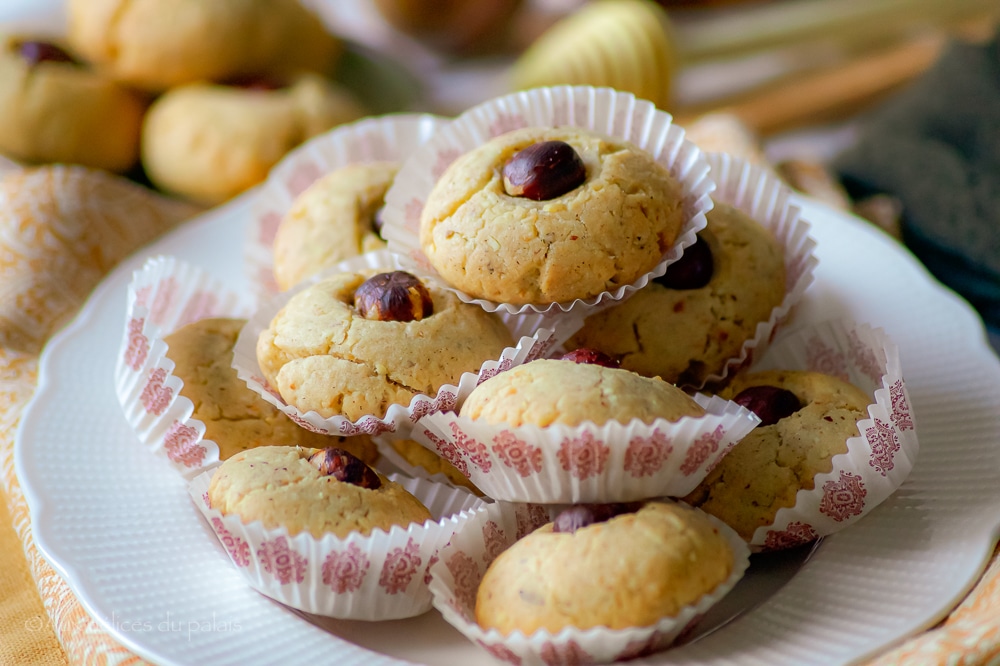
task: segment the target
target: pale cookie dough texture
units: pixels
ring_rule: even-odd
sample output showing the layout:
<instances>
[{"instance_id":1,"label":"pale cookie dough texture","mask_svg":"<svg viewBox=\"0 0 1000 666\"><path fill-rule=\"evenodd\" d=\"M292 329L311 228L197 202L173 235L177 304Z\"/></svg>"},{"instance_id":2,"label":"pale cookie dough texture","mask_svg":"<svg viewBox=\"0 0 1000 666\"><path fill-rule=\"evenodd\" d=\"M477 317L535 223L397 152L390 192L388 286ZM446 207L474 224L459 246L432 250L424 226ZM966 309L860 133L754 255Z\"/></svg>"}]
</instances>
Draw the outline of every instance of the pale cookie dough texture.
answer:
<instances>
[{"instance_id":1,"label":"pale cookie dough texture","mask_svg":"<svg viewBox=\"0 0 1000 666\"><path fill-rule=\"evenodd\" d=\"M485 361L499 358L505 348L513 345L512 336L499 317L475 305L463 304L453 293L429 285L434 313L422 319L407 322L364 319L354 307L353 293L373 272L359 273L338 273L294 295L259 336L256 353L263 376L285 401L303 412L315 411L324 418L340 415L354 421L368 415L383 417L391 404L408 405L416 394L434 396L443 384L457 384L463 372L478 372Z\"/></svg>"},{"instance_id":2,"label":"pale cookie dough texture","mask_svg":"<svg viewBox=\"0 0 1000 666\"><path fill-rule=\"evenodd\" d=\"M367 162L348 165L323 176L297 197L281 221L274 242L274 276L281 290L287 290L304 279L353 256L385 248L386 244L376 231L374 225L375 216L384 203L384 195L392 183L399 166L396 162Z\"/></svg>"},{"instance_id":3,"label":"pale cookie dough texture","mask_svg":"<svg viewBox=\"0 0 1000 666\"><path fill-rule=\"evenodd\" d=\"M701 386L709 375L720 374L727 360L738 356L745 341L753 337L758 323L767 321L785 297L785 272L783 248L770 231L734 207L718 203L707 215L708 225L698 236L711 248L715 271L707 285L694 289L672 289L655 280L623 302L589 317L582 328L568 341L567 348L587 347L599 350L620 361L622 367L650 377L657 376L674 384Z\"/></svg>"},{"instance_id":4,"label":"pale cookie dough texture","mask_svg":"<svg viewBox=\"0 0 1000 666\"><path fill-rule=\"evenodd\" d=\"M184 382L180 393L194 403L193 417L206 425L205 437L219 445L221 460L225 460L241 451L266 445L295 446L317 448L338 447L348 451L369 464L376 462L379 456L377 447L366 434L349 437L325 435L311 432L297 425L288 417L253 391L240 379L232 365L233 347L246 320L235 318L208 318L187 324L163 339L168 346L167 357L176 364L172 373Z\"/></svg>"},{"instance_id":5,"label":"pale cookie dough texture","mask_svg":"<svg viewBox=\"0 0 1000 666\"><path fill-rule=\"evenodd\" d=\"M401 486L380 475L381 486L374 490L339 481L335 477L322 474L307 458L320 450L294 447L269 446L242 452L223 463L213 475L208 492L211 507L226 515L235 514L246 524L259 520L266 529L286 528L291 536L305 531L317 538L330 533L342 538L354 533L370 534L375 529L389 531L395 524L403 527L433 519L430 512L420 501Z\"/></svg>"},{"instance_id":6,"label":"pale cookie dough texture","mask_svg":"<svg viewBox=\"0 0 1000 666\"><path fill-rule=\"evenodd\" d=\"M772 524L779 508L794 506L799 489L813 489L815 476L832 470L832 457L847 452L847 440L860 434L856 423L867 416L867 406L873 401L863 391L843 380L821 373L801 371L766 371L737 376L721 395L729 399L749 386L774 386L792 391L803 404L801 409L771 425L756 427L730 451L685 501L717 517L749 541L757 529Z\"/></svg>"},{"instance_id":7,"label":"pale cookie dough texture","mask_svg":"<svg viewBox=\"0 0 1000 666\"><path fill-rule=\"evenodd\" d=\"M519 540L490 564L477 591L476 620L483 628L495 628L505 635L518 630L529 636L540 629L555 633L567 627L585 629L602 625L614 629L647 626L678 613L718 587L730 577L734 566L734 554L726 539L704 514L677 503L649 502L635 513L628 513L566 533L553 533L551 522Z\"/></svg>"},{"instance_id":8,"label":"pale cookie dough texture","mask_svg":"<svg viewBox=\"0 0 1000 666\"><path fill-rule=\"evenodd\" d=\"M289 151L304 141L335 126L361 117L364 111L350 93L316 74L298 76L288 87L266 89L199 83L174 88L159 97L150 107L142 129L142 162L151 181L160 189L208 205L218 204L263 181L273 166Z\"/></svg>"},{"instance_id":9,"label":"pale cookie dough texture","mask_svg":"<svg viewBox=\"0 0 1000 666\"><path fill-rule=\"evenodd\" d=\"M140 130L146 104L139 96L84 64L46 61L30 65L17 51L18 37L2 37L0 41L0 153L16 160L32 163L64 163L77 164L119 172L126 171L138 161Z\"/></svg>"},{"instance_id":10,"label":"pale cookie dough texture","mask_svg":"<svg viewBox=\"0 0 1000 666\"><path fill-rule=\"evenodd\" d=\"M575 426L588 421L600 425L613 420L627 424L636 418L647 424L659 418L676 421L686 416L699 417L706 413L692 398L676 387L659 379L646 378L627 370L564 360L547 359L533 361L498 374L476 387L462 405L460 412L461 416L496 424L549 426L557 424Z\"/></svg>"},{"instance_id":11,"label":"pale cookie dough texture","mask_svg":"<svg viewBox=\"0 0 1000 666\"><path fill-rule=\"evenodd\" d=\"M541 304L585 299L633 283L656 266L675 241L684 223L681 184L646 152L629 143L574 128L526 128L501 135L454 160L432 189L421 215L420 244L432 266L451 285L474 297L514 304ZM554 199L539 201L508 195L504 189L502 168L513 155L537 141L564 140L578 152L587 170L584 184Z\"/></svg>"},{"instance_id":12,"label":"pale cookie dough texture","mask_svg":"<svg viewBox=\"0 0 1000 666\"><path fill-rule=\"evenodd\" d=\"M285 75L304 70L321 72L330 71L342 49L340 41L326 30L319 18L295 0L68 0L68 43L85 58L105 70L114 78L143 89L158 91L197 81L222 81L242 76Z\"/></svg>"}]
</instances>

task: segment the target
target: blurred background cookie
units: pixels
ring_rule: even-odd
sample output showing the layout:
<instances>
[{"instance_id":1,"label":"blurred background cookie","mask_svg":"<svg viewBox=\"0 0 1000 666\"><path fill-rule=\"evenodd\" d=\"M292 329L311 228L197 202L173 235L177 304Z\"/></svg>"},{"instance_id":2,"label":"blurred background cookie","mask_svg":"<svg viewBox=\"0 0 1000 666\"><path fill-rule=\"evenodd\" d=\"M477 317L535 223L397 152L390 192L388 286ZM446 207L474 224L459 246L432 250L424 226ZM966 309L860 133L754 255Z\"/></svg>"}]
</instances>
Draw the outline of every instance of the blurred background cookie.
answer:
<instances>
[{"instance_id":1,"label":"blurred background cookie","mask_svg":"<svg viewBox=\"0 0 1000 666\"><path fill-rule=\"evenodd\" d=\"M0 152L14 159L31 163L61 162L78 164L120 172L127 170L138 161L140 129L146 102L138 95L91 68L55 42L24 37L8 36L0 39Z\"/></svg>"}]
</instances>

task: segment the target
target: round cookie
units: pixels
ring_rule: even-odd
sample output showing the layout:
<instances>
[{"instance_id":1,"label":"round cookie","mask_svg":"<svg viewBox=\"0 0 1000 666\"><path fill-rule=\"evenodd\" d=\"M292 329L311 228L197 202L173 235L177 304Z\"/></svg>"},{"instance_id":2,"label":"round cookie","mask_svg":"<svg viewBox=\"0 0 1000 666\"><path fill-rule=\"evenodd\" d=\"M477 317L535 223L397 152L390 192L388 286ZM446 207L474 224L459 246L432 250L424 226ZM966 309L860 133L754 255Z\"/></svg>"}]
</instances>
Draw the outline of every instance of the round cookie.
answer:
<instances>
[{"instance_id":1,"label":"round cookie","mask_svg":"<svg viewBox=\"0 0 1000 666\"><path fill-rule=\"evenodd\" d=\"M575 426L585 422L592 422L598 425L613 420L628 424L633 418L649 424L658 418L676 421L686 416L699 417L706 413L692 398L676 387L659 379L646 378L627 370L565 360L545 359L530 362L498 374L476 387L461 406L460 414L465 417L483 420L492 424L504 423L516 426L527 424L546 426L557 424Z\"/></svg>"},{"instance_id":2,"label":"round cookie","mask_svg":"<svg viewBox=\"0 0 1000 666\"><path fill-rule=\"evenodd\" d=\"M669 267L666 275L655 279L623 302L588 317L583 326L565 345L570 349L581 347L597 349L619 360L622 367L650 377L655 376L679 385L702 386L709 375L720 373L728 359L738 356L745 341L753 337L758 323L768 320L774 308L782 303L785 293L785 269L783 248L770 231L735 207L718 203L707 215L708 225L699 235L699 243L687 249L683 258ZM677 271L684 270L684 262L707 261L697 256L702 243L710 252L711 278L692 287L678 284Z\"/></svg>"},{"instance_id":3,"label":"round cookie","mask_svg":"<svg viewBox=\"0 0 1000 666\"><path fill-rule=\"evenodd\" d=\"M400 486L368 468L366 474L369 479L377 477L378 487L364 487L356 483L338 480L336 474L325 473L310 458L324 450L279 446L267 446L239 453L222 464L213 475L208 492L211 506L224 514L236 514L245 523L260 521L267 530L284 526L292 536L305 531L318 538L331 533L342 538L354 532L368 534L377 529L388 531L395 525L405 527L412 523L423 523L433 517L419 500Z\"/></svg>"},{"instance_id":4,"label":"round cookie","mask_svg":"<svg viewBox=\"0 0 1000 666\"><path fill-rule=\"evenodd\" d=\"M263 181L273 166L290 150L306 140L337 125L359 118L364 112L349 93L318 75L307 74L297 78L288 86L275 88L197 83L170 89L151 105L142 128L142 162L151 181L160 189L209 205L220 203Z\"/></svg>"},{"instance_id":5,"label":"round cookie","mask_svg":"<svg viewBox=\"0 0 1000 666\"><path fill-rule=\"evenodd\" d=\"M266 445L282 445L315 448L340 447L372 465L379 457L378 449L367 434L349 437L318 434L300 427L279 410L246 386L232 366L233 347L246 320L234 318L206 318L187 324L163 339L168 346L167 356L176 364L172 373L184 382L180 394L191 400L194 405L193 417L205 424L205 438L218 443L220 460L225 460L242 451Z\"/></svg>"},{"instance_id":6,"label":"round cookie","mask_svg":"<svg viewBox=\"0 0 1000 666\"><path fill-rule=\"evenodd\" d=\"M286 290L308 277L345 259L370 251L383 249L387 246L376 230L376 215L384 204L384 197L400 165L394 162L368 162L348 165L323 176L297 197L279 225L274 241L274 274L279 288Z\"/></svg>"},{"instance_id":7,"label":"round cookie","mask_svg":"<svg viewBox=\"0 0 1000 666\"><path fill-rule=\"evenodd\" d=\"M263 376L285 401L304 412L315 411L324 418L339 415L355 421L365 415L384 416L391 404L408 405L416 394L434 395L443 384L457 383L464 372L479 372L483 361L499 358L505 348L513 345L512 336L499 317L475 305L463 304L453 293L434 287L425 287L427 295L418 297L425 309L420 318L409 321L389 319L367 318L359 311L357 293L375 271L335 274L299 292L286 303L258 338L256 353ZM388 291L373 287L364 291L386 302L392 300ZM401 308L416 307L406 299L410 294L403 289ZM413 276L400 272L376 275L403 276L420 284Z\"/></svg>"},{"instance_id":8,"label":"round cookie","mask_svg":"<svg viewBox=\"0 0 1000 666\"><path fill-rule=\"evenodd\" d=\"M675 241L684 223L681 185L647 153L628 142L569 127L552 129L526 128L504 134L455 159L430 192L421 215L420 243L430 263L447 282L468 294L493 301L517 304L564 302L588 298L632 283L656 266ZM585 173L582 184L560 195L540 200L508 194L504 181L504 165L522 150L547 140L569 143L582 161Z\"/></svg>"},{"instance_id":9,"label":"round cookie","mask_svg":"<svg viewBox=\"0 0 1000 666\"><path fill-rule=\"evenodd\" d=\"M327 32L320 19L296 0L87 0L68 0L68 41L83 57L104 69L114 78L144 89L159 91L197 81L220 81L247 75L286 75L303 69L322 72L332 68L341 50L340 40Z\"/></svg>"},{"instance_id":10,"label":"round cookie","mask_svg":"<svg viewBox=\"0 0 1000 666\"><path fill-rule=\"evenodd\" d=\"M72 163L123 173L137 162L139 155L139 139L145 103L139 96L80 62L56 44L7 36L0 41L0 152L16 160L34 163Z\"/></svg>"},{"instance_id":11,"label":"round cookie","mask_svg":"<svg viewBox=\"0 0 1000 666\"><path fill-rule=\"evenodd\" d=\"M703 513L677 503L649 502L635 512L626 513L567 532L555 532L562 516L517 541L490 564L477 590L476 621L484 628L495 628L505 635L518 630L529 636L540 629L555 633L567 627L583 629L602 625L614 629L647 626L678 613L730 578L734 565L734 553L722 533Z\"/></svg>"},{"instance_id":12,"label":"round cookie","mask_svg":"<svg viewBox=\"0 0 1000 666\"><path fill-rule=\"evenodd\" d=\"M749 541L757 529L771 524L780 508L794 506L798 490L814 488L815 475L831 471L833 456L847 452L847 439L860 435L856 422L866 417L871 397L845 380L821 373L802 371L766 371L737 376L721 394L730 400L749 387L775 387L789 391L799 400L799 409L769 425L760 424L736 445L685 500L720 519Z\"/></svg>"}]
</instances>

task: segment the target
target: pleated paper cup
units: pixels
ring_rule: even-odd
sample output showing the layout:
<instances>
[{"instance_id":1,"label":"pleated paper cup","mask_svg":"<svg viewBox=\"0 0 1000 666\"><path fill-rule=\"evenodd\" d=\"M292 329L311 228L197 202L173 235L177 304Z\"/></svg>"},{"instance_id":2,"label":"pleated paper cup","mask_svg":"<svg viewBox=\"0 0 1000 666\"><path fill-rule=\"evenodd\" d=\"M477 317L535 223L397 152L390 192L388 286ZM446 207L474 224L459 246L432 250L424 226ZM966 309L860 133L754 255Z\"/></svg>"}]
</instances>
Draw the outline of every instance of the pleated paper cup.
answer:
<instances>
[{"instance_id":1,"label":"pleated paper cup","mask_svg":"<svg viewBox=\"0 0 1000 666\"><path fill-rule=\"evenodd\" d=\"M353 420L337 415L325 418L314 411L303 412L293 405L287 404L263 376L256 354L257 340L280 309L299 293L331 274L367 270L398 270L397 256L387 251L370 252L347 260L285 292L273 296L259 305L240 334L235 345L233 365L238 375L252 389L303 427L316 432L337 435L367 434L372 436L390 433L399 438L407 438L418 418L430 413L451 409L481 382L498 373L547 354L559 340L569 335L576 324L571 318L558 319L536 313L517 315L506 314L501 317L516 342L516 346L506 348L498 359L485 361L478 372L465 372L456 383L442 385L435 395L415 395L409 404L392 404L384 414L369 414Z\"/></svg>"},{"instance_id":2,"label":"pleated paper cup","mask_svg":"<svg viewBox=\"0 0 1000 666\"><path fill-rule=\"evenodd\" d=\"M445 118L429 114L391 114L386 116L371 117L339 126L306 142L286 155L270 172L265 182L259 187L252 211L253 219L245 250L246 265L251 281L261 295L276 294L279 290L274 277L273 241L280 223L298 196L317 180L326 174L352 164L381 161L403 162L419 146L449 121Z\"/></svg>"},{"instance_id":3,"label":"pleated paper cup","mask_svg":"<svg viewBox=\"0 0 1000 666\"><path fill-rule=\"evenodd\" d=\"M167 356L168 347L163 338L184 325L208 317L247 317L253 310L251 301L205 271L172 257L160 256L151 258L134 274L127 293L128 302L123 337L115 368L115 390L126 418L143 445L158 455L165 456L176 469L187 477L219 464L219 446L205 437L205 424L193 417L194 405L190 399L180 394L184 382L173 373L175 365Z\"/></svg>"},{"instance_id":4,"label":"pleated paper cup","mask_svg":"<svg viewBox=\"0 0 1000 666\"><path fill-rule=\"evenodd\" d=\"M750 543L752 550L777 550L797 546L834 533L856 522L895 492L911 472L919 450L914 417L902 372L897 347L882 329L846 320L831 320L787 333L774 342L765 363L754 366L753 371L770 369L818 371L849 381L871 397L867 418L858 421L859 435L847 440L848 452L833 456L831 472L816 475L813 489L799 490L793 507L779 509L772 524L757 529Z\"/></svg>"},{"instance_id":5,"label":"pleated paper cup","mask_svg":"<svg viewBox=\"0 0 1000 666\"><path fill-rule=\"evenodd\" d=\"M556 313L574 311L579 314L624 298L665 272L667 265L680 257L684 248L694 243L696 233L706 225L705 214L712 206L710 195L715 186L703 154L694 144L686 140L684 131L672 123L672 117L650 102L638 99L630 93L586 86L557 86L517 92L487 101L468 110L437 132L404 163L386 197L382 234L407 270L436 281L455 292L463 301L476 303L489 311ZM656 267L631 284L587 298L563 303L545 303L518 305L477 298L451 286L433 269L421 247L419 239L420 216L428 197L436 182L454 159L500 135L520 127L578 127L630 142L649 153L682 185L684 225L676 242L663 256Z\"/></svg>"},{"instance_id":6,"label":"pleated paper cup","mask_svg":"<svg viewBox=\"0 0 1000 666\"><path fill-rule=\"evenodd\" d=\"M729 592L743 576L749 564L749 551L744 541L730 528L708 515L729 543L734 555L734 566L729 578L693 604L683 608L675 615L648 626L623 629L596 627L587 629L567 628L555 634L543 629L526 636L518 630L506 636L495 629L484 629L476 623L474 611L477 589L490 563L526 532L512 505L492 504L467 524L439 554L439 559L431 569L431 589L434 607L440 611L445 620L474 643L499 660L524 666L563 664L605 663L633 658L666 648Z\"/></svg>"},{"instance_id":7,"label":"pleated paper cup","mask_svg":"<svg viewBox=\"0 0 1000 666\"><path fill-rule=\"evenodd\" d=\"M419 479L389 476L424 503L434 519L405 527L394 526L387 532L378 528L367 535L356 533L340 539L331 533L317 539L306 531L291 536L285 528L267 529L259 521L245 523L236 515L225 515L211 507L208 494L212 473L206 472L194 478L188 488L192 499L228 554L233 564L252 588L281 603L304 612L336 618L368 621L400 619L419 615L431 609L430 568L437 560L440 551L466 523L485 511L485 503L464 491Z\"/></svg>"},{"instance_id":8,"label":"pleated paper cup","mask_svg":"<svg viewBox=\"0 0 1000 666\"><path fill-rule=\"evenodd\" d=\"M757 416L742 406L720 398L700 395L694 397L707 413L700 417L684 417L674 423L661 418L647 424L638 420L625 424L613 420L599 426L591 422L574 427L558 424L548 426L493 424L464 417L453 411L436 412L420 418L411 436L450 462L490 498L512 502L551 504L624 502L662 496L681 497L695 488L731 448L760 422Z\"/></svg>"}]
</instances>

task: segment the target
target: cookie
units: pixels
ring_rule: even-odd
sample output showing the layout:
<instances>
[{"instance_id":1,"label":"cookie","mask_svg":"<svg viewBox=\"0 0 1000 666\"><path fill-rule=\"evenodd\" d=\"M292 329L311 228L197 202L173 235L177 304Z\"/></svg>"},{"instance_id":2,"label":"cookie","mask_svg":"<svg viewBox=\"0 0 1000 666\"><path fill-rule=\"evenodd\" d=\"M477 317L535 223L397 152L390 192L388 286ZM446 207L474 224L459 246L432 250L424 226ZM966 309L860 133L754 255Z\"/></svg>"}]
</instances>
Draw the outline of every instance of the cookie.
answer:
<instances>
[{"instance_id":1,"label":"cookie","mask_svg":"<svg viewBox=\"0 0 1000 666\"><path fill-rule=\"evenodd\" d=\"M294 295L274 317L257 340L256 355L263 376L284 400L304 412L315 411L323 417L342 416L353 421L367 415L383 417L391 404L408 405L415 395L435 395L443 384L457 384L463 372L478 372L485 360L498 359L505 348L513 345L512 336L499 317L477 306L462 303L452 292L426 285L405 272L379 273L371 271L334 274Z\"/></svg>"},{"instance_id":2,"label":"cookie","mask_svg":"<svg viewBox=\"0 0 1000 666\"><path fill-rule=\"evenodd\" d=\"M272 167L289 151L304 141L339 124L359 118L364 112L350 93L317 75L307 74L298 77L287 86L269 87L272 83L248 81L246 87L199 83L173 88L157 99L150 107L142 129L142 163L150 179L158 188L201 203L215 205L263 181Z\"/></svg>"},{"instance_id":3,"label":"cookie","mask_svg":"<svg viewBox=\"0 0 1000 666\"><path fill-rule=\"evenodd\" d=\"M283 290L287 290L305 278L348 258L370 251L385 249L386 243L378 234L376 215L384 204L384 197L399 167L395 162L354 163L336 170L319 179L295 199L279 225L274 241L274 273L277 284Z\"/></svg>"},{"instance_id":4,"label":"cookie","mask_svg":"<svg viewBox=\"0 0 1000 666\"><path fill-rule=\"evenodd\" d=\"M452 464L434 452L414 440L404 439L395 439L390 443L393 448L407 463L421 468L429 475L443 474L452 484L468 489L478 495L482 495L481 491L464 475Z\"/></svg>"},{"instance_id":5,"label":"cookie","mask_svg":"<svg viewBox=\"0 0 1000 666\"><path fill-rule=\"evenodd\" d=\"M626 512L599 523L565 519L567 512L513 544L490 564L478 588L475 611L477 622L484 628L495 628L505 635L518 630L529 636L540 629L555 633L567 627L586 628L601 626L617 629L646 626L675 615L726 581L733 571L735 556L724 536L703 513L677 503L650 502L633 512Z\"/></svg>"},{"instance_id":6,"label":"cookie","mask_svg":"<svg viewBox=\"0 0 1000 666\"><path fill-rule=\"evenodd\" d=\"M301 428L280 411L246 386L231 366L234 344L246 320L234 318L207 318L188 324L163 338L168 347L167 356L176 364L172 373L184 382L180 393L194 404L193 417L205 424L205 438L218 443L220 460L225 460L244 450L269 445L298 446L310 448L340 447L347 450L371 465L379 458L378 449L366 434L351 437L323 435Z\"/></svg>"},{"instance_id":7,"label":"cookie","mask_svg":"<svg viewBox=\"0 0 1000 666\"><path fill-rule=\"evenodd\" d=\"M685 250L684 257L669 266L665 275L652 281L625 301L588 317L583 326L565 345L570 349L585 347L599 350L619 360L622 367L650 377L658 376L671 383L701 387L709 376L720 374L728 360L739 356L744 342L754 337L758 323L768 321L773 309L782 303L785 293L784 249L771 232L737 208L717 202L707 215L708 225L698 236L698 242Z\"/></svg>"},{"instance_id":8,"label":"cookie","mask_svg":"<svg viewBox=\"0 0 1000 666\"><path fill-rule=\"evenodd\" d=\"M685 500L720 519L749 541L757 529L772 524L779 508L794 506L798 490L814 488L815 475L831 471L833 456L847 452L847 440L860 434L856 423L866 417L870 396L851 384L834 376L809 371L766 371L737 376L721 395L732 400L746 389L754 387L773 387L788 391L795 396L783 411L778 408L779 400L762 393L756 405L746 404L765 420L733 448Z\"/></svg>"},{"instance_id":9,"label":"cookie","mask_svg":"<svg viewBox=\"0 0 1000 666\"><path fill-rule=\"evenodd\" d=\"M412 523L422 523L433 518L427 508L415 497L399 485L382 476L356 459L335 449L314 449L280 446L266 446L238 453L220 466L213 475L208 492L211 507L225 514L236 514L245 523L260 521L265 529L286 528L291 536L304 531L318 538L330 533L342 538L353 533L368 534L377 529L387 531L396 525L404 527Z\"/></svg>"},{"instance_id":10,"label":"cookie","mask_svg":"<svg viewBox=\"0 0 1000 666\"><path fill-rule=\"evenodd\" d=\"M32 163L71 163L118 172L125 172L138 161L140 130L146 104L138 95L84 64L54 42L7 36L0 43L0 152L16 160Z\"/></svg>"},{"instance_id":11,"label":"cookie","mask_svg":"<svg viewBox=\"0 0 1000 666\"><path fill-rule=\"evenodd\" d=\"M431 265L448 283L474 297L514 304L541 304L586 299L634 282L657 265L675 241L684 223L680 183L647 153L628 142L569 127L552 129L525 128L502 135L457 158L437 180L421 213L419 242ZM559 140L573 149L561 153L559 168L549 168L525 190L504 175L506 164L515 157L529 170L552 157L537 145Z\"/></svg>"},{"instance_id":12,"label":"cookie","mask_svg":"<svg viewBox=\"0 0 1000 666\"><path fill-rule=\"evenodd\" d=\"M628 424L635 418L647 424L659 418L676 421L686 416L699 417L706 413L692 398L676 387L659 379L643 377L627 370L565 360L545 359L530 362L498 374L477 386L463 403L459 415L473 419L481 419L492 424L505 423L516 427L526 424L545 426L557 424L575 426L585 422L600 424L613 420Z\"/></svg>"},{"instance_id":13,"label":"cookie","mask_svg":"<svg viewBox=\"0 0 1000 666\"><path fill-rule=\"evenodd\" d=\"M114 78L137 87L157 92L197 81L221 81L248 75L286 75L301 70L330 71L342 49L340 41L326 30L319 18L295 0L79 0L68 0L68 41L81 56L97 65Z\"/></svg>"}]
</instances>

